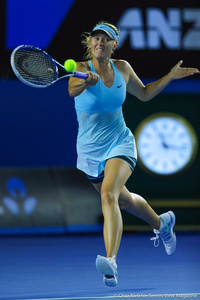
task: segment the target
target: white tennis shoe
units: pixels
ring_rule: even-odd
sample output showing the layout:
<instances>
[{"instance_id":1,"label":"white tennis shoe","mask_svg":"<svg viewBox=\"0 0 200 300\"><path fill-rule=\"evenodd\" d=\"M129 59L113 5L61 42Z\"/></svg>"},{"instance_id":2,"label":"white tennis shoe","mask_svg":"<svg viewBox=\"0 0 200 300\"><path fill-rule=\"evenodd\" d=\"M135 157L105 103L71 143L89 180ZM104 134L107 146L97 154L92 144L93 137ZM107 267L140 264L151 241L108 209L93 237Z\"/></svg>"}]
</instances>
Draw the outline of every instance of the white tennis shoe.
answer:
<instances>
[{"instance_id":1,"label":"white tennis shoe","mask_svg":"<svg viewBox=\"0 0 200 300\"><path fill-rule=\"evenodd\" d=\"M109 286L113 287L117 285L117 275L118 277L117 269L117 265L114 260L114 257L116 256L110 257L108 257L108 258L98 255L96 259L96 267L98 271L102 274L103 274L103 282L108 286Z\"/></svg>"},{"instance_id":2,"label":"white tennis shoe","mask_svg":"<svg viewBox=\"0 0 200 300\"><path fill-rule=\"evenodd\" d=\"M176 249L176 236L173 230L173 228L175 225L176 219L174 213L171 211L168 212L161 215L160 216L162 224L163 222L163 227L161 230L161 231L154 229L153 230L153 231L156 235L157 236L150 239L153 240L154 240L154 246L157 247L159 246L159 238L163 239L162 240L167 254L170 255L174 253Z\"/></svg>"}]
</instances>

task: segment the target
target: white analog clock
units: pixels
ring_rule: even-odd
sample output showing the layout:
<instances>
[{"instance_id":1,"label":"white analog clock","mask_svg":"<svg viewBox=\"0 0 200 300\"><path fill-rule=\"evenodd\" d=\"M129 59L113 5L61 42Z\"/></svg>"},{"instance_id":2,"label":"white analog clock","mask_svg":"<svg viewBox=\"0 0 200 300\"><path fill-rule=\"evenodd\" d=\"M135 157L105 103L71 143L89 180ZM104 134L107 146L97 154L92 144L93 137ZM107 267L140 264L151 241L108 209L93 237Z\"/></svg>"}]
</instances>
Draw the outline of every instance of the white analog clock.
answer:
<instances>
[{"instance_id":1,"label":"white analog clock","mask_svg":"<svg viewBox=\"0 0 200 300\"><path fill-rule=\"evenodd\" d=\"M147 170L159 175L171 175L181 171L187 167L192 162L196 155L198 142L197 141L197 136L191 124L184 118L178 115L165 112L167 113L160 113L152 115L142 121L136 129L135 134L138 156L138 162Z\"/></svg>"}]
</instances>

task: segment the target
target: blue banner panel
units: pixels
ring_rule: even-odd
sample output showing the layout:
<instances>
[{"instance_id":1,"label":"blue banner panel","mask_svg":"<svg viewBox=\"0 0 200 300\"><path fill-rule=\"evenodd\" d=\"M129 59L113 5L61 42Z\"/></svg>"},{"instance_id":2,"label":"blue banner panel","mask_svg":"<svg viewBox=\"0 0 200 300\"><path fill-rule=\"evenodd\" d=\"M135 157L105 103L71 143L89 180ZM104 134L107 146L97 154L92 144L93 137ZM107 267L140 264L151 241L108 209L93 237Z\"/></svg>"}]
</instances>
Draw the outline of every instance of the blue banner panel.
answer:
<instances>
[{"instance_id":1,"label":"blue banner panel","mask_svg":"<svg viewBox=\"0 0 200 300\"><path fill-rule=\"evenodd\" d=\"M72 5L75 0L55 0L51 1L47 0L36 0L32 1L22 0L6 0L6 48L9 50L14 48L22 44L35 45L42 48L46 49L48 47L66 16Z\"/></svg>"}]
</instances>

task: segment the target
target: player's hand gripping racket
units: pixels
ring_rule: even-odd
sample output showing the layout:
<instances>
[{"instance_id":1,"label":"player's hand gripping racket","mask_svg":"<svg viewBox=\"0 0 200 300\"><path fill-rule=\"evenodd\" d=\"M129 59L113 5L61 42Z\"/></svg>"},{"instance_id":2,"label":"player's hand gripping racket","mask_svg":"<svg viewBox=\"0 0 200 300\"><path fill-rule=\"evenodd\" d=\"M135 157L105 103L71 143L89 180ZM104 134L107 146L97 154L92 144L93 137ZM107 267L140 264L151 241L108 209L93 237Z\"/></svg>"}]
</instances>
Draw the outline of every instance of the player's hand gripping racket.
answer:
<instances>
[{"instance_id":1,"label":"player's hand gripping racket","mask_svg":"<svg viewBox=\"0 0 200 300\"><path fill-rule=\"evenodd\" d=\"M66 75L59 77L58 67L63 71L67 72L65 68L51 57L44 51L37 47L26 45L21 45L14 49L11 55L11 65L14 72L17 77L24 83L28 85L33 87L42 88L47 87L59 80L66 77L75 77L85 79L88 77L88 74L80 72L70 72Z\"/></svg>"}]
</instances>

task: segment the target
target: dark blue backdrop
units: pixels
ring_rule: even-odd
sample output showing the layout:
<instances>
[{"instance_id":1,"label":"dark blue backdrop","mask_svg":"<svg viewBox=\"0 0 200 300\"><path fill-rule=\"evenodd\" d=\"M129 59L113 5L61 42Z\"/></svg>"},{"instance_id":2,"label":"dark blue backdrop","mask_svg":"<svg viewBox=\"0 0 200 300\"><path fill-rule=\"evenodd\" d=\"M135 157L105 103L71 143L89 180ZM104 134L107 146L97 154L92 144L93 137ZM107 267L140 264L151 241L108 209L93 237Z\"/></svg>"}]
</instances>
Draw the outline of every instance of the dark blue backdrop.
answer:
<instances>
[{"instance_id":1,"label":"dark blue backdrop","mask_svg":"<svg viewBox=\"0 0 200 300\"><path fill-rule=\"evenodd\" d=\"M76 158L76 147L75 143L77 131L77 124L74 106L74 100L69 97L67 86L67 80L63 80L48 88L42 89L37 89L26 86L17 79L11 80L0 80L0 139L1 143L0 152L0 167L19 166L25 167L34 166L68 166L70 167L75 166Z\"/></svg>"}]
</instances>

